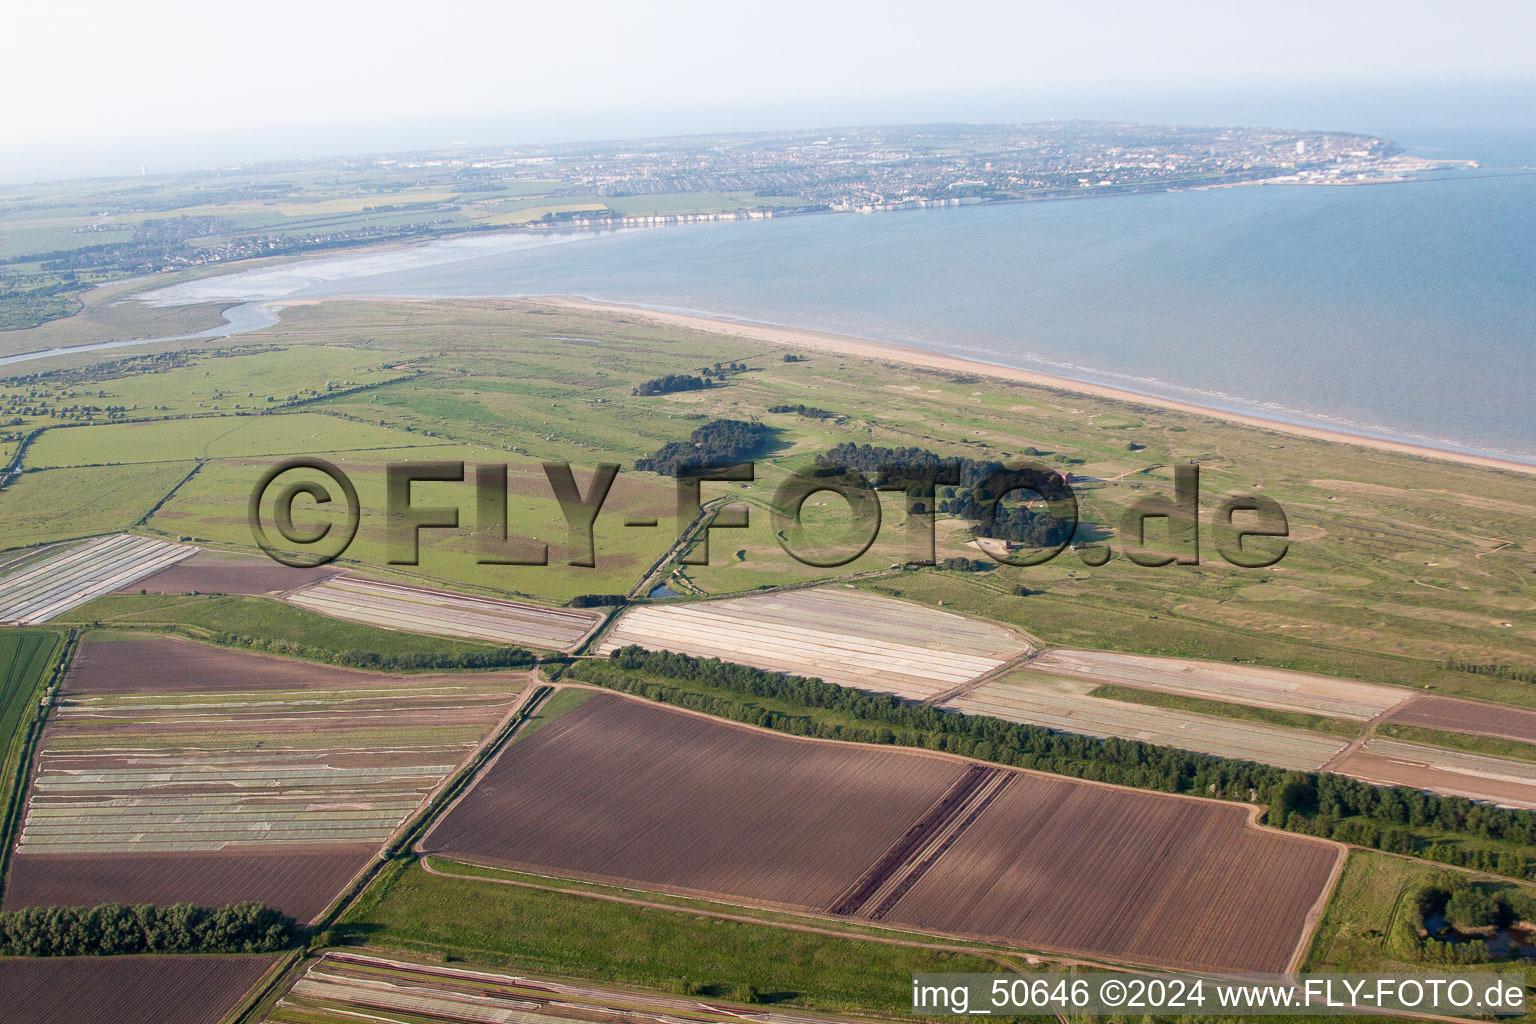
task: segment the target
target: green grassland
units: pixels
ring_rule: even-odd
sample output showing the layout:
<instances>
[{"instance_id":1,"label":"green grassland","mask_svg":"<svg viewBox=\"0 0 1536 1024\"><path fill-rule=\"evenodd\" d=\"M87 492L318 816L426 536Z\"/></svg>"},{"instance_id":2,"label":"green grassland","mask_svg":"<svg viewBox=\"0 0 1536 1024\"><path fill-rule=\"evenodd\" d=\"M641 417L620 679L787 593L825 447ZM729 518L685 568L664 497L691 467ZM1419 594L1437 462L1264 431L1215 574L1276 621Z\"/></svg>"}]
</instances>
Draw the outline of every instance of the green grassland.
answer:
<instances>
[{"instance_id":1,"label":"green grassland","mask_svg":"<svg viewBox=\"0 0 1536 1024\"><path fill-rule=\"evenodd\" d=\"M488 650L490 644L385 629L331 618L271 598L204 595L109 594L64 614L57 621L68 624L154 631L173 631L205 640L220 632L263 641L292 641L340 656L356 649L385 655L418 655L450 657Z\"/></svg>"},{"instance_id":2,"label":"green grassland","mask_svg":"<svg viewBox=\"0 0 1536 1024\"><path fill-rule=\"evenodd\" d=\"M9 548L115 532L131 528L153 510L197 465L191 462L169 462L143 466L108 466L27 472L11 481L0 493L0 547Z\"/></svg>"},{"instance_id":3,"label":"green grassland","mask_svg":"<svg viewBox=\"0 0 1536 1024\"><path fill-rule=\"evenodd\" d=\"M1408 910L1404 907L1408 894L1441 869L1392 855L1364 850L1352 850L1318 926L1303 965L1303 972L1362 972L1407 974L1522 969L1514 965L1494 963L1465 968L1415 956L1391 942L1394 920ZM1517 883L1484 881L1477 884L1489 892L1517 887ZM1524 966L1528 986L1536 979L1536 967ZM1520 1020L1536 1019L1536 1011L1528 1011Z\"/></svg>"},{"instance_id":4,"label":"green grassland","mask_svg":"<svg viewBox=\"0 0 1536 1024\"><path fill-rule=\"evenodd\" d=\"M535 459L628 463L716 417L759 417L776 430L751 485L705 484L705 498L737 494L754 509L751 529L714 533L710 566L684 568L687 589L720 594L886 568L911 552L899 499L887 494L881 535L864 557L838 568L807 568L782 553L768 509L783 478L832 444L916 445L949 454L1010 460L1034 451L1045 464L1074 473L1088 535L1113 543L1126 506L1167 487L1172 466L1198 460L1205 513L1227 492L1258 491L1281 502L1292 526L1289 553L1272 569L1239 569L1219 560L1206 524L1200 566L1141 567L1120 556L1096 568L1069 551L1047 565L982 572L906 571L860 584L871 589L1011 623L1048 643L1263 663L1536 706L1536 686L1512 678L1453 670L1452 662L1536 669L1536 477L1331 443L1033 385L817 351L802 361L783 362L786 347L654 322L641 316L490 300L470 302L338 302L287 309L279 326L226 343L230 356L216 360L226 397L267 391L237 383L242 367L286 360L302 364L308 351L401 378L305 406L435 447L336 453L335 461L356 476L367 513L347 565L383 567L383 524L376 506L384 463L394 456L513 461L512 532L561 545L565 528ZM598 521L598 568L478 567L470 532L430 535L414 574L483 590L561 602L576 593L626 592L675 537L672 481L625 470ZM249 550L243 503L265 456L212 458L149 522L149 529ZM646 379L725 361L749 367L709 390L640 398L630 391ZM466 523L474 516L469 485L417 486L418 502L457 504ZM938 555L980 558L963 524L940 517ZM822 493L805 506L816 536L847 518L842 499ZM832 420L765 411L772 406L802 404L830 410ZM655 529L625 529L629 515L657 517Z\"/></svg>"},{"instance_id":5,"label":"green grassland","mask_svg":"<svg viewBox=\"0 0 1536 1024\"><path fill-rule=\"evenodd\" d=\"M46 431L28 450L28 466L59 467L99 465L109 453L114 463L149 463L313 453L324 448L332 452L411 448L423 440L405 432L315 413L297 413L285 415L177 419L113 425L84 426Z\"/></svg>"},{"instance_id":6,"label":"green grassland","mask_svg":"<svg viewBox=\"0 0 1536 1024\"><path fill-rule=\"evenodd\" d=\"M909 1017L911 975L916 972L980 972L997 970L998 962L980 955L918 948L798 931L770 925L716 919L678 911L633 906L576 895L429 874L413 861L395 861L346 913L336 931L370 945L438 956L449 955L487 966L684 992L691 985L720 996L752 986L769 1002L812 1009Z\"/></svg>"}]
</instances>

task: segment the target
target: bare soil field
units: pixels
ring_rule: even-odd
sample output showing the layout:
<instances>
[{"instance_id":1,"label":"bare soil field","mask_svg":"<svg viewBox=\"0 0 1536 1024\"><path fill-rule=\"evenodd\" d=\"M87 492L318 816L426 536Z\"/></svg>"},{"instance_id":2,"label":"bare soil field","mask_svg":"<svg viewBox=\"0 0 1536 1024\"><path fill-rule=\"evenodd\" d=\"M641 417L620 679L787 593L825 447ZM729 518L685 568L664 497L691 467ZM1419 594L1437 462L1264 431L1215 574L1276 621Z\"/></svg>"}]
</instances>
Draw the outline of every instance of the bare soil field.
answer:
<instances>
[{"instance_id":1,"label":"bare soil field","mask_svg":"<svg viewBox=\"0 0 1536 1024\"><path fill-rule=\"evenodd\" d=\"M1278 972L1287 969L1306 930L1308 915L1325 895L1343 850L1331 844L1252 827L1244 807L1190 799L1170 798L1018 772L1015 778L882 918L937 931L1179 968Z\"/></svg>"},{"instance_id":2,"label":"bare soil field","mask_svg":"<svg viewBox=\"0 0 1536 1024\"><path fill-rule=\"evenodd\" d=\"M276 956L93 956L87 957L0 958L0 989L5 995L4 1018L8 1024L215 1024L276 963Z\"/></svg>"},{"instance_id":3,"label":"bare soil field","mask_svg":"<svg viewBox=\"0 0 1536 1024\"><path fill-rule=\"evenodd\" d=\"M818 678L831 683L920 700L933 698L1030 650L1030 644L1004 628L948 612L837 586L768 595L671 605L635 607L626 612L597 648L603 654L630 644L747 664L760 668Z\"/></svg>"},{"instance_id":4,"label":"bare soil field","mask_svg":"<svg viewBox=\"0 0 1536 1024\"><path fill-rule=\"evenodd\" d=\"M41 739L8 885L7 903L84 903L198 893L210 904L248 898L283 907L303 919L313 914L510 712L526 683L526 674L503 673L405 678L318 666L161 637L119 639L88 633Z\"/></svg>"},{"instance_id":5,"label":"bare soil field","mask_svg":"<svg viewBox=\"0 0 1536 1024\"><path fill-rule=\"evenodd\" d=\"M1411 698L1412 691L1402 688L1256 666L1070 649L1052 650L1033 662L1030 667L1052 675L1086 679L1097 684L1106 683L1267 708L1365 721Z\"/></svg>"},{"instance_id":6,"label":"bare soil field","mask_svg":"<svg viewBox=\"0 0 1536 1024\"><path fill-rule=\"evenodd\" d=\"M1434 729L1503 738L1536 744L1536 711L1455 698L1431 695L1418 695L1394 709L1385 717L1385 721Z\"/></svg>"},{"instance_id":7,"label":"bare soil field","mask_svg":"<svg viewBox=\"0 0 1536 1024\"><path fill-rule=\"evenodd\" d=\"M36 557L23 556L10 562L0 582L0 624L39 624L106 593L111 592L194 554L198 548L118 533L40 552Z\"/></svg>"},{"instance_id":8,"label":"bare soil field","mask_svg":"<svg viewBox=\"0 0 1536 1024\"><path fill-rule=\"evenodd\" d=\"M476 596L351 576L343 576L323 581L287 597L294 605L337 618L386 628L453 637L488 640L504 644L520 644L567 652L575 649L605 618L596 612Z\"/></svg>"},{"instance_id":9,"label":"bare soil field","mask_svg":"<svg viewBox=\"0 0 1536 1024\"><path fill-rule=\"evenodd\" d=\"M604 881L636 882L693 894L736 896L774 904L821 908L831 903L963 774L960 761L915 757L898 751L801 742L601 692L507 749L420 843L423 849L507 866L575 874Z\"/></svg>"},{"instance_id":10,"label":"bare soil field","mask_svg":"<svg viewBox=\"0 0 1536 1024\"><path fill-rule=\"evenodd\" d=\"M1536 809L1536 765L1511 760L1446 750L1381 738L1372 738L1334 767L1335 771L1377 784L1406 786L1511 807Z\"/></svg>"},{"instance_id":11,"label":"bare soil field","mask_svg":"<svg viewBox=\"0 0 1536 1024\"><path fill-rule=\"evenodd\" d=\"M425 851L531 871L853 916L1038 948L1180 968L1281 971L1290 964L1328 887L1343 849L1334 844L1255 827L1250 808L1043 776L942 755L785 737L612 694L599 694L506 751L420 844Z\"/></svg>"},{"instance_id":12,"label":"bare soil field","mask_svg":"<svg viewBox=\"0 0 1536 1024\"><path fill-rule=\"evenodd\" d=\"M339 574L341 570L326 566L311 568L289 567L264 556L204 550L188 558L120 588L118 593L138 593L141 589L153 594L218 594L255 596L280 593L319 582Z\"/></svg>"},{"instance_id":13,"label":"bare soil field","mask_svg":"<svg viewBox=\"0 0 1536 1024\"><path fill-rule=\"evenodd\" d=\"M125 637L108 633L109 638L93 636L80 645L65 683L66 694L79 695L203 693L357 685L391 678L381 674L238 651L175 637L155 635Z\"/></svg>"},{"instance_id":14,"label":"bare soil field","mask_svg":"<svg viewBox=\"0 0 1536 1024\"><path fill-rule=\"evenodd\" d=\"M3 907L8 910L31 906L93 906L108 902L172 904L180 901L215 907L248 900L266 903L305 923L317 916L376 852L376 844L330 845L284 851L280 857L264 853L217 852L99 856L92 854L47 855L20 853L13 858Z\"/></svg>"},{"instance_id":15,"label":"bare soil field","mask_svg":"<svg viewBox=\"0 0 1536 1024\"><path fill-rule=\"evenodd\" d=\"M1304 730L1122 702L1045 688L1050 678L1030 667L985 682L942 706L968 714L985 715L1083 735L1131 739L1229 758L1253 760L1294 769L1317 770L1346 747L1347 739Z\"/></svg>"}]
</instances>

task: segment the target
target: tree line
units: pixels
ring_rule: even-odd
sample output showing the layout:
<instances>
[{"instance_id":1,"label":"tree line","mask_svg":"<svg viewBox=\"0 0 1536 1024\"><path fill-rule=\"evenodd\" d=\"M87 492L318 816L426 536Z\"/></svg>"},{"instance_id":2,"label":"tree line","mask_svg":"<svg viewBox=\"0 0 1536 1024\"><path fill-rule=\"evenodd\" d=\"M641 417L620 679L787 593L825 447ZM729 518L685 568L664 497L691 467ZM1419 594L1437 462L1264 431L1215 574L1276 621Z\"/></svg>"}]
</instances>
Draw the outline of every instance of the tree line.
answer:
<instances>
[{"instance_id":1,"label":"tree line","mask_svg":"<svg viewBox=\"0 0 1536 1024\"><path fill-rule=\"evenodd\" d=\"M633 388L631 394L637 396L652 396L712 388L715 384L705 377L686 374L670 374L665 376L645 381Z\"/></svg>"},{"instance_id":2,"label":"tree line","mask_svg":"<svg viewBox=\"0 0 1536 1024\"><path fill-rule=\"evenodd\" d=\"M387 670L524 668L536 665L538 658L531 652L516 645L455 653L433 652L384 653L372 650L354 649L334 650L282 639L256 637L220 631L213 634L210 641L221 646L237 647L313 661L367 669Z\"/></svg>"},{"instance_id":3,"label":"tree line","mask_svg":"<svg viewBox=\"0 0 1536 1024\"><path fill-rule=\"evenodd\" d=\"M99 956L150 953L270 953L294 946L302 934L294 919L255 901L213 908L184 903L166 906L105 904L94 907L39 907L0 912L0 955L31 957L66 956Z\"/></svg>"},{"instance_id":4,"label":"tree line","mask_svg":"<svg viewBox=\"0 0 1536 1024\"><path fill-rule=\"evenodd\" d=\"M1222 758L1133 740L1094 738L981 715L968 715L798 676L787 676L733 663L629 646L615 651L608 662L584 661L571 668L578 678L714 715L803 736L927 748L1033 770L1144 789L1268 804L1268 822L1275 827L1520 878L1536 878L1536 859L1521 852L1475 847L1464 840L1487 839L1527 847L1536 844L1536 812L1501 808L1402 787L1380 787L1332 773L1290 771L1257 762ZM775 699L837 716L786 713L700 692L675 683L692 683L747 696ZM1428 839L1421 832L1445 832L1451 841Z\"/></svg>"}]
</instances>

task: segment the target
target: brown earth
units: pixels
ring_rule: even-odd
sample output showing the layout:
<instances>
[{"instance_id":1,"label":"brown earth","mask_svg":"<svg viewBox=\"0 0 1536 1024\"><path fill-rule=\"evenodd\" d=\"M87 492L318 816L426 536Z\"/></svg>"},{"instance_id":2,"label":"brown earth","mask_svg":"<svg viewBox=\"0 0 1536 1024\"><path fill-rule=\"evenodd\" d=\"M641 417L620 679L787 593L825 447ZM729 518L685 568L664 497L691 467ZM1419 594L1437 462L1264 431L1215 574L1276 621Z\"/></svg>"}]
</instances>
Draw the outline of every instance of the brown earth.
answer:
<instances>
[{"instance_id":1,"label":"brown earth","mask_svg":"<svg viewBox=\"0 0 1536 1024\"><path fill-rule=\"evenodd\" d=\"M137 854L15 854L8 874L3 908L9 910L32 906L93 906L110 902L126 904L188 902L211 907L250 900L265 903L305 923L317 916L374 854L377 845L354 844L288 848L270 853L232 852L201 852Z\"/></svg>"},{"instance_id":2,"label":"brown earth","mask_svg":"<svg viewBox=\"0 0 1536 1024\"><path fill-rule=\"evenodd\" d=\"M868 747L808 743L673 711L610 694L599 694L509 748L422 841L423 849L515 867L577 874L606 881L638 882L696 894L729 895L784 905L820 908L832 903L961 776L964 763Z\"/></svg>"},{"instance_id":3,"label":"brown earth","mask_svg":"<svg viewBox=\"0 0 1536 1024\"><path fill-rule=\"evenodd\" d=\"M423 675L401 676L305 662L256 653L226 649L176 637L155 635L81 643L65 683L65 691L72 695L135 693L209 693L279 689L321 689L329 686L406 685L430 685L453 677ZM520 690L526 673L475 673L474 680L485 682L505 676Z\"/></svg>"},{"instance_id":4,"label":"brown earth","mask_svg":"<svg viewBox=\"0 0 1536 1024\"><path fill-rule=\"evenodd\" d=\"M276 956L125 956L113 957L0 958L0 992L4 993L3 1019L12 1024L215 1024L276 963Z\"/></svg>"},{"instance_id":5,"label":"brown earth","mask_svg":"<svg viewBox=\"0 0 1536 1024\"><path fill-rule=\"evenodd\" d=\"M1497 737L1536 744L1536 711L1441 696L1421 695L1412 698L1386 716L1386 721L1419 727Z\"/></svg>"},{"instance_id":6,"label":"brown earth","mask_svg":"<svg viewBox=\"0 0 1536 1024\"><path fill-rule=\"evenodd\" d=\"M152 594L183 594L188 593L242 595L260 595L283 592L320 581L339 574L341 570L325 566L310 568L289 567L263 556L210 551L202 552L122 588L116 593L137 594L143 589Z\"/></svg>"},{"instance_id":7,"label":"brown earth","mask_svg":"<svg viewBox=\"0 0 1536 1024\"><path fill-rule=\"evenodd\" d=\"M887 923L1077 954L1189 969L1284 971L1305 939L1343 853L1336 844L1256 828L1246 806L1142 792L1000 768L982 769L1009 781L959 818L955 809L987 783L954 789L973 762L949 756L789 738L611 694L600 694L509 748L423 841L422 850L526 870L821 911L866 899ZM892 899L872 897L898 881Z\"/></svg>"},{"instance_id":8,"label":"brown earth","mask_svg":"<svg viewBox=\"0 0 1536 1024\"><path fill-rule=\"evenodd\" d=\"M1187 969L1277 972L1286 970L1314 905L1327 888L1340 852L1335 846L1249 826L1247 808L1212 802L1163 797L1021 773L885 915L883 921L951 933Z\"/></svg>"}]
</instances>

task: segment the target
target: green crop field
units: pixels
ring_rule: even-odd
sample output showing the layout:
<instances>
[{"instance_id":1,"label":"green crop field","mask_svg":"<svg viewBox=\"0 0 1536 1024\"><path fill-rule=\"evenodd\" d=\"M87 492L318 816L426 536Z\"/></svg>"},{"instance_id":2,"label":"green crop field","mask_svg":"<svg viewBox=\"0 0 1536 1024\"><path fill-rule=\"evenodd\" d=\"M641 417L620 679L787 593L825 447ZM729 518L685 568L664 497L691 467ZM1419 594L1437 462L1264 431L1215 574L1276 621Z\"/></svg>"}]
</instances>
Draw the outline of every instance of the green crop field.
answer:
<instances>
[{"instance_id":1,"label":"green crop field","mask_svg":"<svg viewBox=\"0 0 1536 1024\"><path fill-rule=\"evenodd\" d=\"M4 629L0 631L0 680L0 764L7 761L20 725L28 711L34 704L38 685L60 638L57 633L42 630Z\"/></svg>"}]
</instances>

